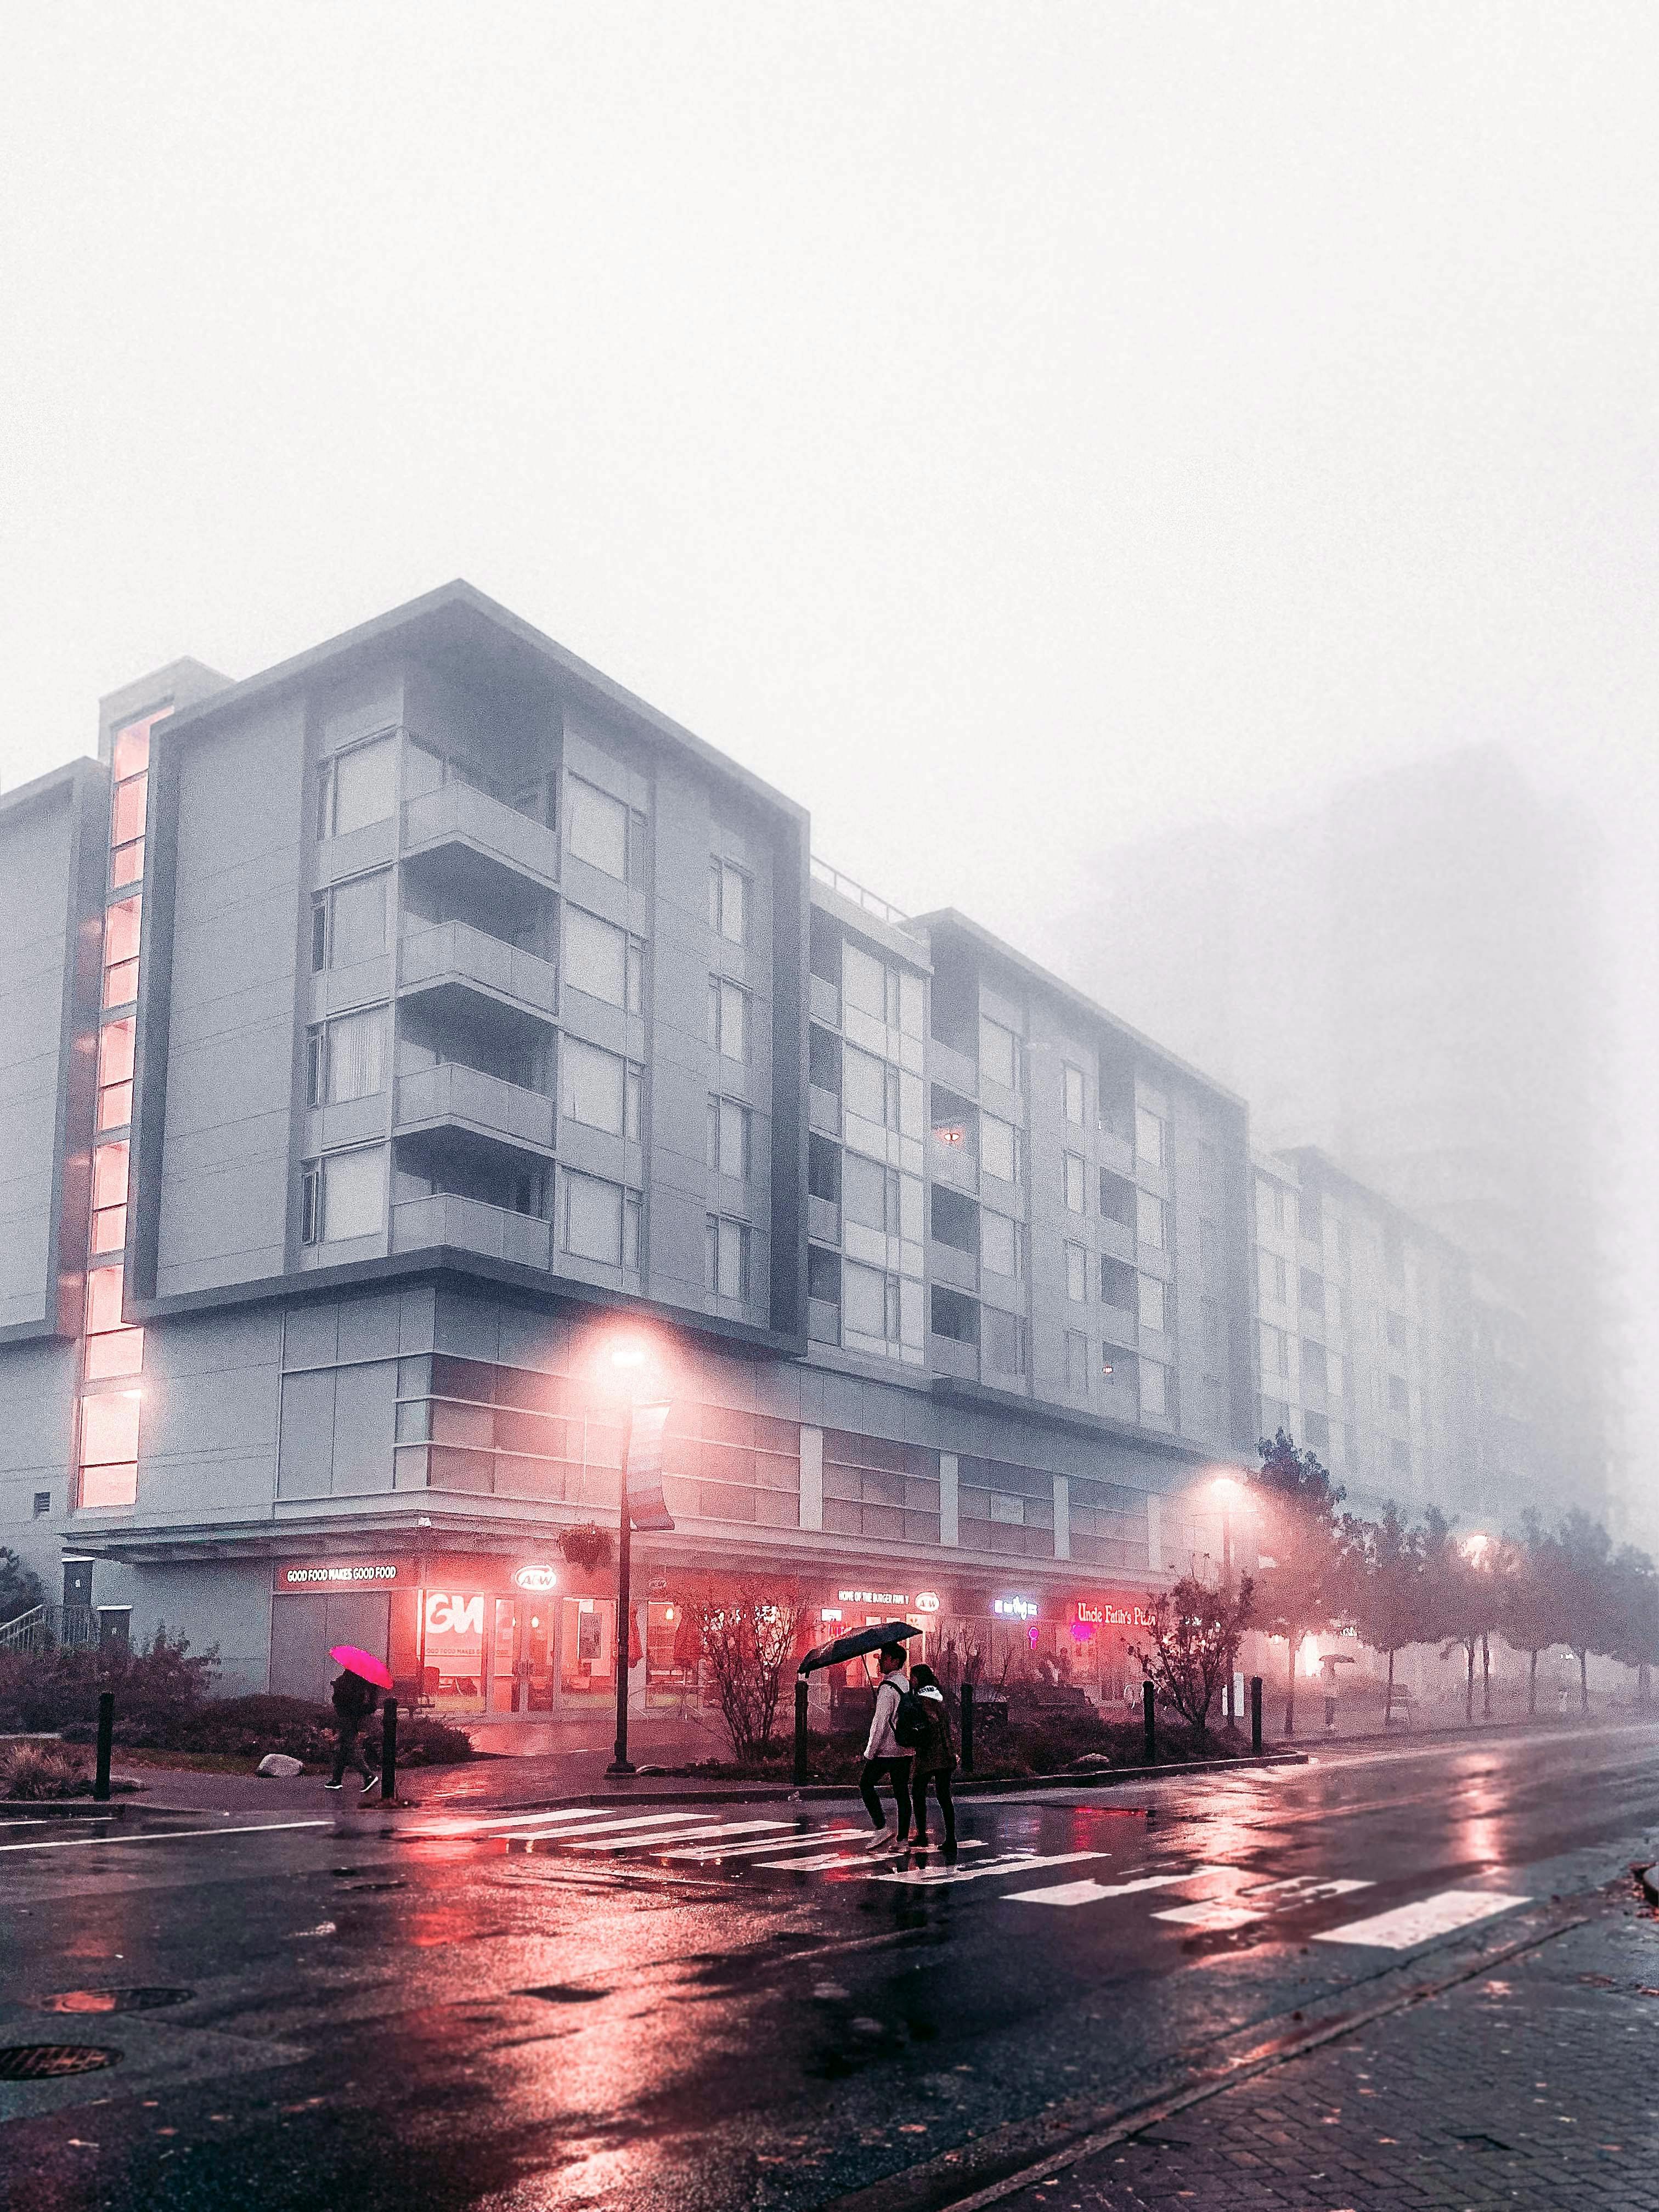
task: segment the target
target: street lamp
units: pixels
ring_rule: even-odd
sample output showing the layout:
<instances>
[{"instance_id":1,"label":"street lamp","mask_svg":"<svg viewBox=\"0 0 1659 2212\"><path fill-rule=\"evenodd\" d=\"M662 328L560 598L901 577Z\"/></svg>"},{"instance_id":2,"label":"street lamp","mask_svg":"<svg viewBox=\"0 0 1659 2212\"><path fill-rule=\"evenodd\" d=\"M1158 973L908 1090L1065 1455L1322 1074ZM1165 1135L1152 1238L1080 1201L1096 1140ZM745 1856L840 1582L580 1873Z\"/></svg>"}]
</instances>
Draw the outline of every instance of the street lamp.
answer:
<instances>
[{"instance_id":1,"label":"street lamp","mask_svg":"<svg viewBox=\"0 0 1659 2212\"><path fill-rule=\"evenodd\" d=\"M1222 1585L1224 1600L1230 1603L1232 1596L1232 1566L1231 1508L1237 1485L1235 1478L1223 1474L1214 1478L1212 1487L1219 1500L1222 1521ZM1237 1719L1235 1694L1235 1668L1230 1662L1224 1693L1224 1719L1230 1728L1236 1726Z\"/></svg>"},{"instance_id":2,"label":"street lamp","mask_svg":"<svg viewBox=\"0 0 1659 2212\"><path fill-rule=\"evenodd\" d=\"M631 1651L631 1517L629 1478L637 1379L646 1363L645 1346L635 1338L621 1337L611 1343L609 1359L626 1401L627 1413L623 1426L619 1474L619 1535L616 1638L614 1660L617 1679L617 1723L613 1759L606 1771L609 1775L627 1776L636 1771L628 1755L629 1681Z\"/></svg>"}]
</instances>

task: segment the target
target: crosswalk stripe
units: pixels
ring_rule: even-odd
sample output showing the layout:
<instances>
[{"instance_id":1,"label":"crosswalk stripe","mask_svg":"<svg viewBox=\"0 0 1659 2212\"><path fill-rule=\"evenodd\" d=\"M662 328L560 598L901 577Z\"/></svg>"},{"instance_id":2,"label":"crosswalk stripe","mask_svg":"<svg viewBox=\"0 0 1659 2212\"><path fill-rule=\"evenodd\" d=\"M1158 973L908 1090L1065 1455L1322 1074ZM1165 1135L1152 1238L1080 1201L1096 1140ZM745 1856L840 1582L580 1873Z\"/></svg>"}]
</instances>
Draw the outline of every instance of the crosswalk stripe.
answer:
<instances>
[{"instance_id":1,"label":"crosswalk stripe","mask_svg":"<svg viewBox=\"0 0 1659 2212\"><path fill-rule=\"evenodd\" d=\"M1152 1917L1160 1921L1191 1925L1206 1932L1222 1932L1242 1927L1267 1917L1269 1908L1266 1905L1253 1907L1224 1899L1214 1899L1158 1911Z\"/></svg>"},{"instance_id":2,"label":"crosswalk stripe","mask_svg":"<svg viewBox=\"0 0 1659 2212\"><path fill-rule=\"evenodd\" d=\"M874 1878L882 1881L915 1887L954 1886L966 1881L1024 1872L1028 1869L1104 1857L1108 1853L1080 1850L1049 1856L1013 1855L962 1867L923 1868L896 1869L877 1874Z\"/></svg>"},{"instance_id":3,"label":"crosswalk stripe","mask_svg":"<svg viewBox=\"0 0 1659 2212\"><path fill-rule=\"evenodd\" d=\"M451 1820L404 1831L404 1835L425 1838L451 1838L484 1833L495 1837L520 1832L548 1829L601 1820L608 1816L603 1808L577 1808L510 1817L495 1816Z\"/></svg>"},{"instance_id":4,"label":"crosswalk stripe","mask_svg":"<svg viewBox=\"0 0 1659 2212\"><path fill-rule=\"evenodd\" d=\"M663 1832L613 1837L594 1837L584 1834L571 1840L574 1850L601 1851L608 1850L655 1850L672 1843L712 1842L723 1834L736 1835L750 1833L761 1829L787 1829L791 1824L787 1821L758 1820L733 1824L708 1823L680 1827Z\"/></svg>"},{"instance_id":5,"label":"crosswalk stripe","mask_svg":"<svg viewBox=\"0 0 1659 2212\"><path fill-rule=\"evenodd\" d=\"M1063 1908L1181 1885L1202 1877L1212 1877L1231 1872L1229 1869L1200 1866L1183 1872L1148 1875L1111 1885L1103 1885L1091 1877L1027 1891L1006 1892L1003 1901L1037 1902Z\"/></svg>"},{"instance_id":6,"label":"crosswalk stripe","mask_svg":"<svg viewBox=\"0 0 1659 2212\"><path fill-rule=\"evenodd\" d=\"M866 1849L852 1852L831 1852L816 1858L757 1862L762 1870L769 1870L773 1868L796 1872L824 1870L844 1867L881 1867L890 1854L876 1855ZM984 1850L988 1845L974 1839L964 1839L957 1847L962 1850Z\"/></svg>"},{"instance_id":7,"label":"crosswalk stripe","mask_svg":"<svg viewBox=\"0 0 1659 2212\"><path fill-rule=\"evenodd\" d=\"M1397 1949L1407 1948L1529 1903L1528 1896L1453 1888L1373 1917L1317 1933L1312 1940Z\"/></svg>"},{"instance_id":8,"label":"crosswalk stripe","mask_svg":"<svg viewBox=\"0 0 1659 2212\"><path fill-rule=\"evenodd\" d=\"M761 1841L750 1840L732 1844L729 1848L716 1841L706 1845L689 1845L667 1850L664 1856L673 1860L702 1861L756 1856L776 1850L817 1849L828 1844L857 1838L863 1831L850 1826L843 1829L812 1830L792 1840L774 1836Z\"/></svg>"}]
</instances>

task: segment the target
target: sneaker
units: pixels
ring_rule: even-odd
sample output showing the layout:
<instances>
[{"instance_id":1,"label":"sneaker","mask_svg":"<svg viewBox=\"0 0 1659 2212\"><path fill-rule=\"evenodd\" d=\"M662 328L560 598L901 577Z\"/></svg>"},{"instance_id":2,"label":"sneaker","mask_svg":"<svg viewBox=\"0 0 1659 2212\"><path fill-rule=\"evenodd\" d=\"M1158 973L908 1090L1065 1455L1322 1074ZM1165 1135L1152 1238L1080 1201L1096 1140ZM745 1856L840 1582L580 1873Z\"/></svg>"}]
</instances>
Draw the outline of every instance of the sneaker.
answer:
<instances>
[{"instance_id":1,"label":"sneaker","mask_svg":"<svg viewBox=\"0 0 1659 2212\"><path fill-rule=\"evenodd\" d=\"M896 1842L895 1831L889 1827L883 1827L873 1833L864 1847L866 1852L872 1855L890 1850Z\"/></svg>"},{"instance_id":2,"label":"sneaker","mask_svg":"<svg viewBox=\"0 0 1659 2212\"><path fill-rule=\"evenodd\" d=\"M343 1786L341 1782L331 1780L325 1783L324 1786L326 1790L332 1791L339 1791Z\"/></svg>"},{"instance_id":3,"label":"sneaker","mask_svg":"<svg viewBox=\"0 0 1659 2212\"><path fill-rule=\"evenodd\" d=\"M911 1840L914 1848L923 1850L932 1848L930 1837L925 1832L918 1831Z\"/></svg>"},{"instance_id":4,"label":"sneaker","mask_svg":"<svg viewBox=\"0 0 1659 2212\"><path fill-rule=\"evenodd\" d=\"M378 1775L372 1775L362 1784L361 1794L366 1796L381 1786L381 1777Z\"/></svg>"}]
</instances>

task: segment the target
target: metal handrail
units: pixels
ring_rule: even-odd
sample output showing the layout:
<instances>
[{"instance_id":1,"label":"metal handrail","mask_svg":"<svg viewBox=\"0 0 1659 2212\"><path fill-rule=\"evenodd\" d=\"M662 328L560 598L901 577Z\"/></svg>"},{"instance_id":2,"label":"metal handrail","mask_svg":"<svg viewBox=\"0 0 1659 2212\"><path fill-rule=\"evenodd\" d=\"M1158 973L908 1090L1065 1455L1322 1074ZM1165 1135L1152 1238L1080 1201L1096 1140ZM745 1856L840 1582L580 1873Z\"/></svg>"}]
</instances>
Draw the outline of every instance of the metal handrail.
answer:
<instances>
[{"instance_id":1,"label":"metal handrail","mask_svg":"<svg viewBox=\"0 0 1659 2212\"><path fill-rule=\"evenodd\" d=\"M890 926L903 927L912 917L814 854L811 860L811 876Z\"/></svg>"},{"instance_id":2,"label":"metal handrail","mask_svg":"<svg viewBox=\"0 0 1659 2212\"><path fill-rule=\"evenodd\" d=\"M11 1650L33 1648L36 1643L46 1639L47 1608L42 1604L16 1617L0 1628L0 1650Z\"/></svg>"}]
</instances>

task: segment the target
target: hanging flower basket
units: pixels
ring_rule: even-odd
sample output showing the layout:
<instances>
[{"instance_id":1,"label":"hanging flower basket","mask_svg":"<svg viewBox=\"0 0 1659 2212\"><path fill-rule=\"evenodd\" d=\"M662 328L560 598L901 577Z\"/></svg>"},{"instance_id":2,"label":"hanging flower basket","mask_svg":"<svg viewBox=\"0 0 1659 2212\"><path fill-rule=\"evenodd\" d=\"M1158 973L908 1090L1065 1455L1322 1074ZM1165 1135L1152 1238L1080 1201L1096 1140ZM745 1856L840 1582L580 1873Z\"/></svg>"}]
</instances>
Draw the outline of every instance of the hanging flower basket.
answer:
<instances>
[{"instance_id":1,"label":"hanging flower basket","mask_svg":"<svg viewBox=\"0 0 1659 2212\"><path fill-rule=\"evenodd\" d=\"M557 1539L558 1547L568 1562L584 1570L591 1571L606 1565L611 1558L612 1540L610 1532L594 1524L586 1524L564 1530Z\"/></svg>"}]
</instances>

